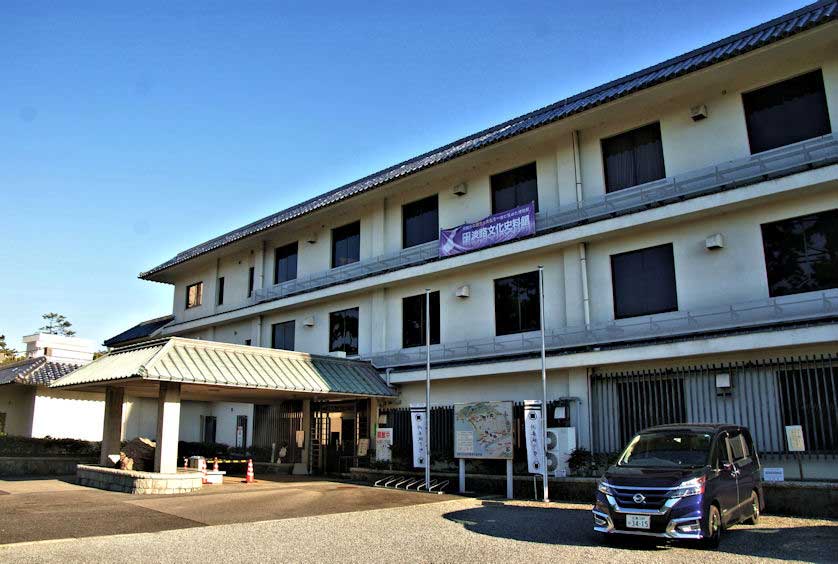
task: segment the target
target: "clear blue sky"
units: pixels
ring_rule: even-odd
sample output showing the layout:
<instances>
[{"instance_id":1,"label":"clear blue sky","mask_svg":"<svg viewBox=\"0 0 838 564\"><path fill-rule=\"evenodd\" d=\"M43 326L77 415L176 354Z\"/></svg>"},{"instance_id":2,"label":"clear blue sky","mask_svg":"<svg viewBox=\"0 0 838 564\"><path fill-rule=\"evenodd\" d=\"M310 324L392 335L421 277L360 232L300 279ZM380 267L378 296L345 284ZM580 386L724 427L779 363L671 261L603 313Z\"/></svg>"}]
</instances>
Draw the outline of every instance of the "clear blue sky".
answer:
<instances>
[{"instance_id":1,"label":"clear blue sky","mask_svg":"<svg viewBox=\"0 0 838 564\"><path fill-rule=\"evenodd\" d=\"M138 280L136 275L188 247L327 190L483 128L749 27L803 5L775 0L619 2L518 2L482 0L469 7L440 4L385 2L350 8L347 3L300 8L303 3L207 2L0 2L0 331L13 347L39 327L42 312L63 312L80 335L100 341L142 320L171 312L172 287Z\"/></svg>"}]
</instances>

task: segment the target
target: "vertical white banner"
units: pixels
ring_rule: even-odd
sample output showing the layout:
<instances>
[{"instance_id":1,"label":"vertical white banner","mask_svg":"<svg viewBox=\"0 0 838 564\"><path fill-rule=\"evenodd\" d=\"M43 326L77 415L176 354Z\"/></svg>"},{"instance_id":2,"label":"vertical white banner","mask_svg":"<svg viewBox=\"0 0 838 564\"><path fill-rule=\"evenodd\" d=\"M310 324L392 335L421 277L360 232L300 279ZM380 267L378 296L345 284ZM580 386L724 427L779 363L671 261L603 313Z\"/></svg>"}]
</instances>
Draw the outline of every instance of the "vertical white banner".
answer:
<instances>
[{"instance_id":1,"label":"vertical white banner","mask_svg":"<svg viewBox=\"0 0 838 564\"><path fill-rule=\"evenodd\" d=\"M526 443L528 467L529 474L543 474L544 452L544 448L542 440L542 412L540 400L525 400L524 405L525 437Z\"/></svg>"},{"instance_id":2,"label":"vertical white banner","mask_svg":"<svg viewBox=\"0 0 838 564\"><path fill-rule=\"evenodd\" d=\"M410 405L413 446L413 466L417 468L426 468L426 448L425 425L425 420L426 416L424 404L420 405Z\"/></svg>"}]
</instances>

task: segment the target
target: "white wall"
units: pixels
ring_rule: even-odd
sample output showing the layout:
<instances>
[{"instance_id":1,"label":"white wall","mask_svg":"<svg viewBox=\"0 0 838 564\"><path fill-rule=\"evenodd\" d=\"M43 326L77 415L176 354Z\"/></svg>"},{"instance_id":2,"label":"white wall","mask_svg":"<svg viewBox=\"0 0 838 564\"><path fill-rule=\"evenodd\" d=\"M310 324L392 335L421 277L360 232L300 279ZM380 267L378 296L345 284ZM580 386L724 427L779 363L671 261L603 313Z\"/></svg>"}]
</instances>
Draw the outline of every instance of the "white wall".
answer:
<instances>
[{"instance_id":1,"label":"white wall","mask_svg":"<svg viewBox=\"0 0 838 564\"><path fill-rule=\"evenodd\" d=\"M0 412L6 413L5 433L9 435L22 436L31 436L32 428L32 414L34 409L35 387L15 384L0 385Z\"/></svg>"},{"instance_id":2,"label":"white wall","mask_svg":"<svg viewBox=\"0 0 838 564\"><path fill-rule=\"evenodd\" d=\"M71 438L92 441L100 441L102 437L102 430L104 414L104 404L103 395L99 393L68 391L57 391L39 387L34 399L34 411L32 421L32 437Z\"/></svg>"}]
</instances>

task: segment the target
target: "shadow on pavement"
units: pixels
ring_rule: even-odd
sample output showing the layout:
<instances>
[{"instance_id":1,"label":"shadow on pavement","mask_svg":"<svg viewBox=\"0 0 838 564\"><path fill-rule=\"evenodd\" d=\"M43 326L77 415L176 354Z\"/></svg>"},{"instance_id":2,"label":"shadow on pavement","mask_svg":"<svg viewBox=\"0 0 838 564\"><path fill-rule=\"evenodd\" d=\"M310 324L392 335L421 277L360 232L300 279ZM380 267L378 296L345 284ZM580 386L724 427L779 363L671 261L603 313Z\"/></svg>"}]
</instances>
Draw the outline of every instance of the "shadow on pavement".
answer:
<instances>
[{"instance_id":1,"label":"shadow on pavement","mask_svg":"<svg viewBox=\"0 0 838 564\"><path fill-rule=\"evenodd\" d=\"M701 547L689 541L671 542L639 537L619 536L603 538L592 530L592 519L589 509L558 508L511 505L495 502L484 502L481 507L447 513L443 518L458 523L473 533L519 541L572 546L598 546L604 544L610 548L656 552L674 549L694 551L697 558L701 558ZM726 530L718 552L793 561L834 562L838 551L838 525L824 525L822 521L813 522L812 526L770 526L776 518L768 517L758 527L738 525ZM802 520L794 519L795 525Z\"/></svg>"}]
</instances>

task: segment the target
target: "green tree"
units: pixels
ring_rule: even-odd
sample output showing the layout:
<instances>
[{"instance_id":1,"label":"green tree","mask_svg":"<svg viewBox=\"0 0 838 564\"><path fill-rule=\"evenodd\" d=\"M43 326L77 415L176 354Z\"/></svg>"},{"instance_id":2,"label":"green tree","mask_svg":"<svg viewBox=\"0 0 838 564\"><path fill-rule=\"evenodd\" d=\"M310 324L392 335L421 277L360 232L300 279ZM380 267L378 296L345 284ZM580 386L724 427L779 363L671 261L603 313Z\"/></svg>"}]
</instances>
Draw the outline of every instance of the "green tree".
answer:
<instances>
[{"instance_id":1,"label":"green tree","mask_svg":"<svg viewBox=\"0 0 838 564\"><path fill-rule=\"evenodd\" d=\"M44 333L71 337L75 335L75 331L71 329L72 323L66 319L62 314L51 312L43 315L42 317L46 324L38 330Z\"/></svg>"},{"instance_id":2,"label":"green tree","mask_svg":"<svg viewBox=\"0 0 838 564\"><path fill-rule=\"evenodd\" d=\"M21 358L16 350L11 348L7 346L6 341L5 335L0 335L0 365L8 363L17 361Z\"/></svg>"}]
</instances>

